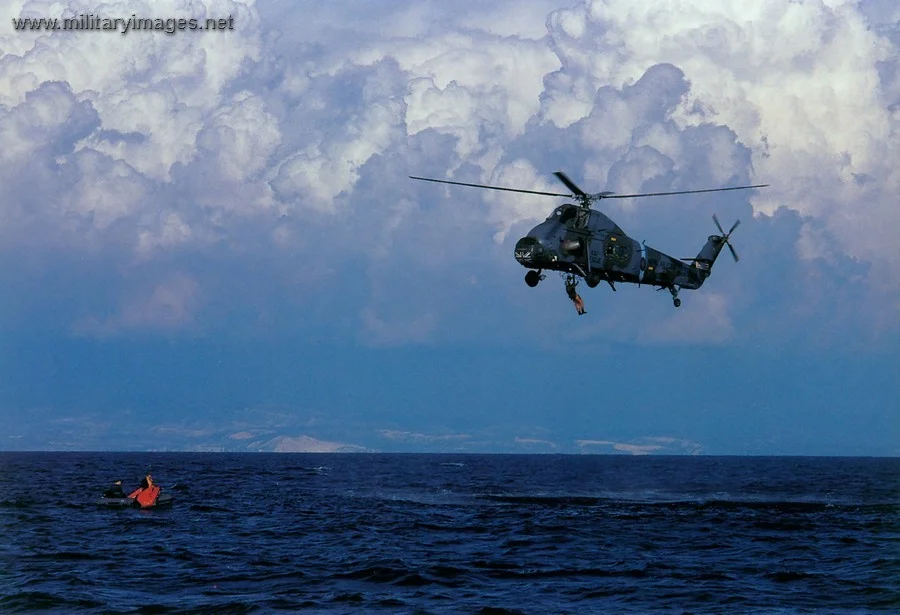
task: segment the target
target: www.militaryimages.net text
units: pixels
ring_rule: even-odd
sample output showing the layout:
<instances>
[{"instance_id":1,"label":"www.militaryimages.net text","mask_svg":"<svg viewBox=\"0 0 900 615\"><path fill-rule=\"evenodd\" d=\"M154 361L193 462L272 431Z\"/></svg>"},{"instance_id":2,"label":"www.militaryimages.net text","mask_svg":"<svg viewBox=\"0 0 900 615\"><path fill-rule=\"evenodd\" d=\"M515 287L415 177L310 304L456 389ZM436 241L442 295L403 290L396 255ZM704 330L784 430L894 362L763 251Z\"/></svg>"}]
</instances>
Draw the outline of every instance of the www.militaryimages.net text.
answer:
<instances>
[{"instance_id":1,"label":"www.militaryimages.net text","mask_svg":"<svg viewBox=\"0 0 900 615\"><path fill-rule=\"evenodd\" d=\"M134 15L128 18L110 18L92 14L82 14L77 17L55 18L13 17L12 21L14 30L76 31L115 31L124 34L137 31L153 31L174 34L180 31L221 31L234 29L234 17L198 19L194 18L140 18Z\"/></svg>"}]
</instances>

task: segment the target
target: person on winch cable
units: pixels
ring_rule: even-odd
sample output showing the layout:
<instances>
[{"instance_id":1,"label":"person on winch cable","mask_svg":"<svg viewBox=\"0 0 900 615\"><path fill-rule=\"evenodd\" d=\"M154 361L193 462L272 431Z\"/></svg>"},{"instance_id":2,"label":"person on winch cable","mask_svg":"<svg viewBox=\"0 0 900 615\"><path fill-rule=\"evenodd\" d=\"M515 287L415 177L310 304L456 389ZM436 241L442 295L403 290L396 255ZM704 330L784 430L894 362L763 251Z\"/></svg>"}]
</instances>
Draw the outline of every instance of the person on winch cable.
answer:
<instances>
[{"instance_id":1,"label":"person on winch cable","mask_svg":"<svg viewBox=\"0 0 900 615\"><path fill-rule=\"evenodd\" d=\"M582 299L575 289L577 284L573 279L566 282L566 293L575 306L579 315L585 314L584 303Z\"/></svg>"}]
</instances>

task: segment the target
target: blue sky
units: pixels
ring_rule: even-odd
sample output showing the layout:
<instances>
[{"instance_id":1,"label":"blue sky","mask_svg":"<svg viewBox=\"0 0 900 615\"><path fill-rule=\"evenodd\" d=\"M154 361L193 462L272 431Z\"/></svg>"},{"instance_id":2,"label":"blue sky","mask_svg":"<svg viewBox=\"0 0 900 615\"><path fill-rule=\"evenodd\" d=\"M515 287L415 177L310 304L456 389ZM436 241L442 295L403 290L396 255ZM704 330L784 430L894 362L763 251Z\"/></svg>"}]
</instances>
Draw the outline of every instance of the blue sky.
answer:
<instances>
[{"instance_id":1,"label":"blue sky","mask_svg":"<svg viewBox=\"0 0 900 615\"><path fill-rule=\"evenodd\" d=\"M234 17L235 31L215 33L15 32L12 17L61 17L86 11L120 18L113 4L73 1L65 14L28 1L5 8L0 45L0 283L9 290L0 301L0 450L331 450L689 454L897 455L900 426L900 249L897 244L900 143L900 11L895 2L656 2L651 9L623 0L576 3L524 0L516 2L393 2L387 8L362 2L192 2L190 15L172 1L132 9L140 17ZM683 307L649 288L583 289L588 315L578 318L555 275L530 289L512 255L514 242L563 200L412 182L408 174L559 192L555 170L563 170L587 191L646 192L768 182L764 190L602 202L602 209L633 237L676 257L694 256L715 228L711 218L743 221L732 238L742 260L722 257L702 290L682 293Z\"/></svg>"}]
</instances>

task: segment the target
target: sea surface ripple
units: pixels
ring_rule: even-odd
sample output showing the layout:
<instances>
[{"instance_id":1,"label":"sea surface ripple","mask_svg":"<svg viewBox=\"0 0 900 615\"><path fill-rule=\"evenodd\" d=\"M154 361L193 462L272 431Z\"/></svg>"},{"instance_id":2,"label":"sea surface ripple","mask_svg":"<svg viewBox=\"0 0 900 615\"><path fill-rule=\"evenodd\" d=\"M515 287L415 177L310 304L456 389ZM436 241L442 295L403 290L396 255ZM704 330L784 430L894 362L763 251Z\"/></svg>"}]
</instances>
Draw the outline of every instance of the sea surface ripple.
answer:
<instances>
[{"instance_id":1,"label":"sea surface ripple","mask_svg":"<svg viewBox=\"0 0 900 615\"><path fill-rule=\"evenodd\" d=\"M192 613L317 612L340 613L423 613L900 612L900 459L491 455L139 453L0 453L0 612ZM170 508L147 510L101 508L95 502L108 483L120 479L133 488L148 469L175 501Z\"/></svg>"}]
</instances>

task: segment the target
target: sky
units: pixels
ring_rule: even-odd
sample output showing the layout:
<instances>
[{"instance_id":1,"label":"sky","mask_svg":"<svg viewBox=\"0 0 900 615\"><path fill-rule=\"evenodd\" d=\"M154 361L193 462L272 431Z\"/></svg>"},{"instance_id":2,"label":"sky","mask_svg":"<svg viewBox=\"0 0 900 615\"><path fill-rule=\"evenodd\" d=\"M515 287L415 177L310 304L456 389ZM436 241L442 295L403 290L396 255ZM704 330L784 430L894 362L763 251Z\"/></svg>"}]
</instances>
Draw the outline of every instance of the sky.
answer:
<instances>
[{"instance_id":1,"label":"sky","mask_svg":"<svg viewBox=\"0 0 900 615\"><path fill-rule=\"evenodd\" d=\"M299 1L165 0L142 2L4 0L0 5L0 323L0 450L322 451L763 455L897 455L900 450L900 246L900 5L894 0L662 0L648 4L622 0ZM588 192L636 193L769 183L763 190L601 201L597 206L632 237L677 258L695 255L716 227L742 221L732 237L740 262L725 253L702 289L682 292L678 310L667 293L628 285L581 288L588 314L578 317L555 273L531 289L513 255L514 242L566 200L412 181L410 175L565 193L552 174L560 169ZM76 17L84 13L104 18L234 18L232 31L16 31L14 19Z\"/></svg>"}]
</instances>

